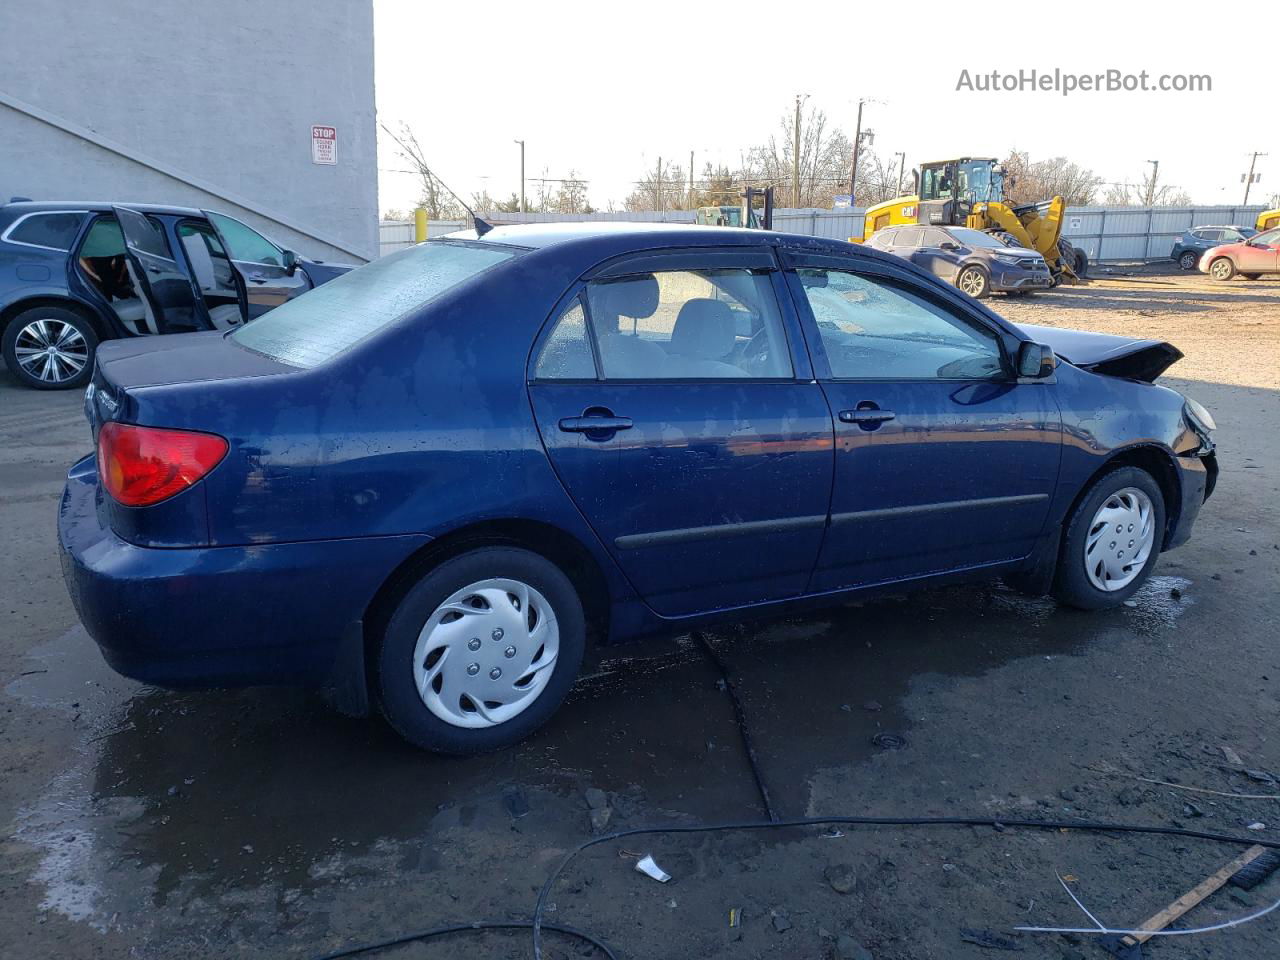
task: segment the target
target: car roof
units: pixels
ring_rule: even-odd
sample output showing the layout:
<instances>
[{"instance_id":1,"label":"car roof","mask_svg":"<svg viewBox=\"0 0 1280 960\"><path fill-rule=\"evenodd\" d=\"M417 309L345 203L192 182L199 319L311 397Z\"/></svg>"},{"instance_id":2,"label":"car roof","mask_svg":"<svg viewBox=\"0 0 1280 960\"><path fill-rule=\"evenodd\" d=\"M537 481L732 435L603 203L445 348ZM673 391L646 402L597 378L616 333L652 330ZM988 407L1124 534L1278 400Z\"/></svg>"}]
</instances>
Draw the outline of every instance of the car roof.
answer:
<instances>
[{"instance_id":1,"label":"car roof","mask_svg":"<svg viewBox=\"0 0 1280 960\"><path fill-rule=\"evenodd\" d=\"M144 213L177 215L203 217L203 212L196 208L178 206L112 201L38 201L25 200L10 202L0 205L0 211L16 215L33 212L77 211L108 212L115 206L122 206Z\"/></svg>"},{"instance_id":2,"label":"car roof","mask_svg":"<svg viewBox=\"0 0 1280 960\"><path fill-rule=\"evenodd\" d=\"M1188 231L1204 229L1238 229L1252 228L1237 224L1199 224L1188 228Z\"/></svg>"}]
</instances>

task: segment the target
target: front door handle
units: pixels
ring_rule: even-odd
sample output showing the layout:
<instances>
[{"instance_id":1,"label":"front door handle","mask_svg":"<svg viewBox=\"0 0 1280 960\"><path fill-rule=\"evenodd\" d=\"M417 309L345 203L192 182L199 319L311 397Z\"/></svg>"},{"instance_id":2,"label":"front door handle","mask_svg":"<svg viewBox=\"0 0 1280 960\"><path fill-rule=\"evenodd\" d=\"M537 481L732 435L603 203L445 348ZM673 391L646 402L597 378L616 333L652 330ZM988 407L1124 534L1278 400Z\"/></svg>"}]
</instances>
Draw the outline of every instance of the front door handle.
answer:
<instances>
[{"instance_id":1,"label":"front door handle","mask_svg":"<svg viewBox=\"0 0 1280 960\"><path fill-rule=\"evenodd\" d=\"M576 432L613 431L629 429L633 426L632 418L624 417L585 416L564 418L559 421L559 430L566 432Z\"/></svg>"},{"instance_id":2,"label":"front door handle","mask_svg":"<svg viewBox=\"0 0 1280 960\"><path fill-rule=\"evenodd\" d=\"M877 424L895 419L895 414L891 411L875 408L861 408L852 410L843 410L838 413L840 422L862 424Z\"/></svg>"}]
</instances>

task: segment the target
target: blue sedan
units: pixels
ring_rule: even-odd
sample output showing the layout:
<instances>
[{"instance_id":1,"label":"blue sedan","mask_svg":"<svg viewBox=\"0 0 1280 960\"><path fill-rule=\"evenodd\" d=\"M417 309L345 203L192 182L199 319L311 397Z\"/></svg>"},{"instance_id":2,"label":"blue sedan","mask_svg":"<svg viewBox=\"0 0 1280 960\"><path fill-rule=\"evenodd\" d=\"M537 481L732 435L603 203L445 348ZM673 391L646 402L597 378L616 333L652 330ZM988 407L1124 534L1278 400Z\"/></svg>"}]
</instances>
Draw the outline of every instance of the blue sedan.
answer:
<instances>
[{"instance_id":1,"label":"blue sedan","mask_svg":"<svg viewBox=\"0 0 1280 960\"><path fill-rule=\"evenodd\" d=\"M71 467L58 518L65 577L80 616L112 667L129 676L169 687L290 683L321 687L348 713L380 711L407 740L432 750L466 754L511 744L545 722L573 684L586 646L814 602L993 576L1080 609L1116 607L1137 590L1163 551L1184 543L1217 475L1209 412L1153 380L1182 355L1169 343L1015 325L897 257L842 242L729 228L589 223L486 228L431 241L357 269L234 330L102 344L85 405L97 451Z\"/></svg>"}]
</instances>

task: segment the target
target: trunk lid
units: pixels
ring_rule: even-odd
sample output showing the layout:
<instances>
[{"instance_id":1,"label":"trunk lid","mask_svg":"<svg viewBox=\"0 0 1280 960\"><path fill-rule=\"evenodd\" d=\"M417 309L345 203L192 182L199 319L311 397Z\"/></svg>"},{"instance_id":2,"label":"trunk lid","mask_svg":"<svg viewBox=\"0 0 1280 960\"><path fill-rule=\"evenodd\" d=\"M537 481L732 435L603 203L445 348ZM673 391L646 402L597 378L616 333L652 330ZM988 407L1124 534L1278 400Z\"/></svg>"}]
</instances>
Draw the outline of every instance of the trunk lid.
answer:
<instances>
[{"instance_id":1,"label":"trunk lid","mask_svg":"<svg viewBox=\"0 0 1280 960\"><path fill-rule=\"evenodd\" d=\"M1058 328L1031 324L1015 324L1018 328L1035 341L1050 346L1058 357L1086 370L1105 375L1148 382L1152 382L1183 356L1182 352L1168 342L1151 339L1137 339L1124 336Z\"/></svg>"}]
</instances>

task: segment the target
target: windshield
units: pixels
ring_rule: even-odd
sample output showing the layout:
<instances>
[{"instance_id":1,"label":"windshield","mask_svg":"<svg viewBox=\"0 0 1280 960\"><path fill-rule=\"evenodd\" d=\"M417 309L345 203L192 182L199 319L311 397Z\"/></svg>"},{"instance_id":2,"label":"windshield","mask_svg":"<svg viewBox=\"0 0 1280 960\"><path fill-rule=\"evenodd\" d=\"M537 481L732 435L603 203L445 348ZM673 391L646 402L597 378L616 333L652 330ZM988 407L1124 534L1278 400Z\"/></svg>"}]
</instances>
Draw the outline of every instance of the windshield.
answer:
<instances>
[{"instance_id":1,"label":"windshield","mask_svg":"<svg viewBox=\"0 0 1280 960\"><path fill-rule=\"evenodd\" d=\"M519 252L510 248L432 240L370 263L334 279L274 309L230 334L240 345L293 366L312 367L329 360L361 340L419 308L485 270L515 256Z\"/></svg>"},{"instance_id":2,"label":"windshield","mask_svg":"<svg viewBox=\"0 0 1280 960\"><path fill-rule=\"evenodd\" d=\"M1001 199L997 191L1003 177L992 174L992 163L988 161L969 161L959 165L957 173L956 197L971 202L985 202Z\"/></svg>"},{"instance_id":3,"label":"windshield","mask_svg":"<svg viewBox=\"0 0 1280 960\"><path fill-rule=\"evenodd\" d=\"M1006 245L996 237L975 229L959 227L949 229L951 234L958 242L972 247L993 248L1004 248Z\"/></svg>"}]
</instances>

